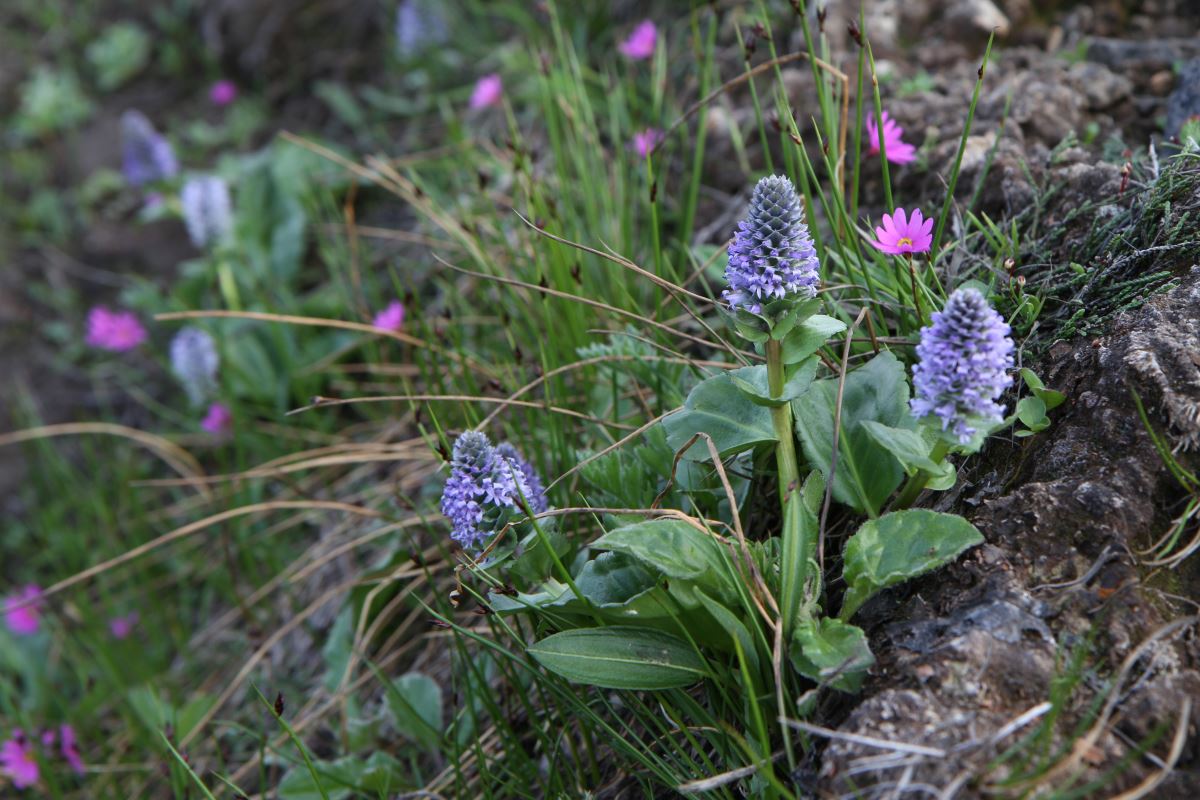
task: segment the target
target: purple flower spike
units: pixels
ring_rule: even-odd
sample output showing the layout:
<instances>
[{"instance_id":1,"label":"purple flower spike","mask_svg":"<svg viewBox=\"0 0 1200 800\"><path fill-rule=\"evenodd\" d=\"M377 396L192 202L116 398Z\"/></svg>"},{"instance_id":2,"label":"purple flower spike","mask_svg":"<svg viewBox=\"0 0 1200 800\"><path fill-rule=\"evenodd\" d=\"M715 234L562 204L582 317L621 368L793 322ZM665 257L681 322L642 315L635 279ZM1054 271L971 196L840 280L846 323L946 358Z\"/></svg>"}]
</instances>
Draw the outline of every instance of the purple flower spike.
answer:
<instances>
[{"instance_id":1,"label":"purple flower spike","mask_svg":"<svg viewBox=\"0 0 1200 800\"><path fill-rule=\"evenodd\" d=\"M215 342L212 336L199 328L189 326L181 329L171 341L169 351L172 371L179 380L193 406L199 406L215 393L217 388L217 373L220 361Z\"/></svg>"},{"instance_id":2,"label":"purple flower spike","mask_svg":"<svg viewBox=\"0 0 1200 800\"><path fill-rule=\"evenodd\" d=\"M492 446L486 435L475 431L468 431L459 436L453 448L451 471L444 488L441 504L442 513L452 522L452 537L466 549L477 549L492 532L483 522L490 511L505 508L520 510L523 496L535 513L545 510L547 505L541 481L534 470L510 445Z\"/></svg>"},{"instance_id":3,"label":"purple flower spike","mask_svg":"<svg viewBox=\"0 0 1200 800\"><path fill-rule=\"evenodd\" d=\"M910 401L912 412L918 418L933 416L940 418L942 431L951 431L960 444L967 444L981 428L988 428L1003 421L1004 408L995 401L1013 381L1008 371L1012 369L1014 344L1010 336L1010 327L976 289L957 289L949 298L943 310L932 315L932 324L922 329L917 352L919 360L913 369L914 398Z\"/></svg>"},{"instance_id":4,"label":"purple flower spike","mask_svg":"<svg viewBox=\"0 0 1200 800\"><path fill-rule=\"evenodd\" d=\"M814 298L819 280L819 265L812 239L804 222L802 205L791 181L783 176L770 176L759 181L754 190L747 218L741 222L729 248L725 276L730 288L723 295L732 308L744 308L753 313L761 313L763 302L790 297L805 299Z\"/></svg>"},{"instance_id":5,"label":"purple flower spike","mask_svg":"<svg viewBox=\"0 0 1200 800\"><path fill-rule=\"evenodd\" d=\"M138 187L158 181L171 179L179 173L178 161L168 140L160 134L143 114L135 110L130 110L123 113L121 118L122 168L128 183Z\"/></svg>"},{"instance_id":6,"label":"purple flower spike","mask_svg":"<svg viewBox=\"0 0 1200 800\"><path fill-rule=\"evenodd\" d=\"M217 244L224 240L232 230L233 224L229 187L222 178L210 175L188 178L181 191L180 200L185 225L192 243L200 249Z\"/></svg>"}]
</instances>

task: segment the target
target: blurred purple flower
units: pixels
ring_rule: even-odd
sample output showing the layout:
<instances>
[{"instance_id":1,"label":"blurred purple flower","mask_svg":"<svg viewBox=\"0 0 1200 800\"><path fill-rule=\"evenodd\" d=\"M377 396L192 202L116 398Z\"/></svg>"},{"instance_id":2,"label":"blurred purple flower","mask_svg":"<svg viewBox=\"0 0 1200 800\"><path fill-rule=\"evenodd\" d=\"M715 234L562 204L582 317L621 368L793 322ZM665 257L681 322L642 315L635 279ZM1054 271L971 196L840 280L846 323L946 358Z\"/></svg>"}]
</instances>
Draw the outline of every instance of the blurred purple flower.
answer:
<instances>
[{"instance_id":1,"label":"blurred purple flower","mask_svg":"<svg viewBox=\"0 0 1200 800\"><path fill-rule=\"evenodd\" d=\"M215 105L221 107L228 105L234 101L238 95L238 89L235 83L227 79L221 79L212 84L209 91L209 99Z\"/></svg>"},{"instance_id":2,"label":"blurred purple flower","mask_svg":"<svg viewBox=\"0 0 1200 800\"><path fill-rule=\"evenodd\" d=\"M890 118L885 110L882 114L884 136L883 141L886 151L886 157L889 162L900 164L910 163L915 160L915 146L902 141L903 128ZM874 115L868 114L865 120L868 145L868 155L878 155L880 151L879 131Z\"/></svg>"},{"instance_id":3,"label":"blurred purple flower","mask_svg":"<svg viewBox=\"0 0 1200 800\"><path fill-rule=\"evenodd\" d=\"M476 110L495 105L500 102L503 91L503 83L500 75L496 73L491 73L480 78L475 85L469 103L470 109Z\"/></svg>"},{"instance_id":4,"label":"blurred purple flower","mask_svg":"<svg viewBox=\"0 0 1200 800\"><path fill-rule=\"evenodd\" d=\"M79 749L76 735L71 725L65 724L59 728L59 737L62 756L76 774L83 774L85 769Z\"/></svg>"},{"instance_id":5,"label":"blurred purple flower","mask_svg":"<svg viewBox=\"0 0 1200 800\"><path fill-rule=\"evenodd\" d=\"M96 306L90 310L87 321L87 329L86 343L95 347L116 352L122 352L132 350L144 342L147 337L147 332L134 313L127 311L111 311L103 306Z\"/></svg>"},{"instance_id":6,"label":"blurred purple flower","mask_svg":"<svg viewBox=\"0 0 1200 800\"><path fill-rule=\"evenodd\" d=\"M0 745L0 773L9 777L17 789L29 788L38 782L40 774L38 764L33 755L33 747L20 729L13 729L10 739Z\"/></svg>"},{"instance_id":7,"label":"blurred purple flower","mask_svg":"<svg viewBox=\"0 0 1200 800\"><path fill-rule=\"evenodd\" d=\"M30 584L24 587L14 594L5 598L3 605L6 625L15 635L26 636L36 633L40 626L40 616L42 601L42 591L38 586Z\"/></svg>"},{"instance_id":8,"label":"blurred purple flower","mask_svg":"<svg viewBox=\"0 0 1200 800\"><path fill-rule=\"evenodd\" d=\"M444 0L401 0L398 6L395 20L396 52L402 58L411 58L430 48L443 43L448 37L448 28L446 18L438 4Z\"/></svg>"},{"instance_id":9,"label":"blurred purple flower","mask_svg":"<svg viewBox=\"0 0 1200 800\"><path fill-rule=\"evenodd\" d=\"M230 193L227 183L221 177L210 175L190 177L185 183L180 194L180 202L185 225L192 242L198 249L218 244L228 236L233 226Z\"/></svg>"},{"instance_id":10,"label":"blurred purple flower","mask_svg":"<svg viewBox=\"0 0 1200 800\"><path fill-rule=\"evenodd\" d=\"M906 211L902 208L896 208L893 215L883 214L881 226L875 228L877 239L869 243L885 253L894 254L920 253L929 251L932 243L933 218L924 219L920 209L913 209L910 218L906 219Z\"/></svg>"},{"instance_id":11,"label":"blurred purple flower","mask_svg":"<svg viewBox=\"0 0 1200 800\"><path fill-rule=\"evenodd\" d=\"M405 310L403 304L398 300L394 300L374 317L373 323L374 327L384 330L391 331L397 331L401 330L405 315Z\"/></svg>"},{"instance_id":12,"label":"blurred purple flower","mask_svg":"<svg viewBox=\"0 0 1200 800\"><path fill-rule=\"evenodd\" d=\"M923 328L917 350L918 362L913 368L914 396L910 402L913 415L919 418L934 416L940 418L942 431L951 431L960 444L967 444L981 427L989 427L1002 421L1005 409L995 401L1013 381L1008 373L1013 367L1013 344L1009 326L976 289L966 288L952 293L943 310L932 315L932 324Z\"/></svg>"},{"instance_id":13,"label":"blurred purple flower","mask_svg":"<svg viewBox=\"0 0 1200 800\"><path fill-rule=\"evenodd\" d=\"M178 161L168 140L160 134L143 114L135 110L128 110L121 116L122 167L127 181L135 187L175 177L179 171Z\"/></svg>"},{"instance_id":14,"label":"blurred purple flower","mask_svg":"<svg viewBox=\"0 0 1200 800\"><path fill-rule=\"evenodd\" d=\"M119 640L123 640L129 637L132 633L141 616L136 611L125 615L116 617L110 620L109 627L110 632L113 637Z\"/></svg>"},{"instance_id":15,"label":"blurred purple flower","mask_svg":"<svg viewBox=\"0 0 1200 800\"><path fill-rule=\"evenodd\" d=\"M189 326L181 329L172 340L169 347L171 369L182 385L192 406L199 406L215 392L217 387L217 376L220 360L213 337L205 331L195 327Z\"/></svg>"},{"instance_id":16,"label":"blurred purple flower","mask_svg":"<svg viewBox=\"0 0 1200 800\"><path fill-rule=\"evenodd\" d=\"M657 145L663 141L664 136L661 130L653 128L648 128L643 131L636 133L633 138L631 146L640 157L644 159Z\"/></svg>"},{"instance_id":17,"label":"blurred purple flower","mask_svg":"<svg viewBox=\"0 0 1200 800\"><path fill-rule=\"evenodd\" d=\"M652 20L643 20L625 40L618 45L619 51L628 58L635 60L642 60L650 58L654 53L657 42L657 28Z\"/></svg>"},{"instance_id":18,"label":"blurred purple flower","mask_svg":"<svg viewBox=\"0 0 1200 800\"><path fill-rule=\"evenodd\" d=\"M201 422L201 426L206 432L216 435L225 434L232 429L233 420L231 412L226 405L218 402L211 404Z\"/></svg>"}]
</instances>

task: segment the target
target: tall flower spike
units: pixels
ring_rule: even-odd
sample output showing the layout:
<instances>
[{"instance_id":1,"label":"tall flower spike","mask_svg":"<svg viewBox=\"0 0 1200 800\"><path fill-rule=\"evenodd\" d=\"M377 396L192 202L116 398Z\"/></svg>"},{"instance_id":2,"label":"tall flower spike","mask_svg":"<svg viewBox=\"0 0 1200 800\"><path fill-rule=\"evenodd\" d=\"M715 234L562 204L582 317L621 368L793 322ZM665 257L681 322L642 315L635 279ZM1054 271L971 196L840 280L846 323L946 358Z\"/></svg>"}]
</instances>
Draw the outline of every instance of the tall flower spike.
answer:
<instances>
[{"instance_id":1,"label":"tall flower spike","mask_svg":"<svg viewBox=\"0 0 1200 800\"><path fill-rule=\"evenodd\" d=\"M509 443L505 442L496 447L496 453L510 462L523 476L526 490L525 499L533 513L540 513L547 510L549 506L543 482L532 464L524 459L516 448Z\"/></svg>"},{"instance_id":2,"label":"tall flower spike","mask_svg":"<svg viewBox=\"0 0 1200 800\"><path fill-rule=\"evenodd\" d=\"M535 512L545 509L545 494L537 475L510 446L493 447L485 435L475 431L468 431L460 435L453 448L451 471L444 488L441 504L442 513L452 522L452 537L465 548L478 548L492 532L484 523L489 512L504 508L519 509L521 496L525 498Z\"/></svg>"},{"instance_id":3,"label":"tall flower spike","mask_svg":"<svg viewBox=\"0 0 1200 800\"><path fill-rule=\"evenodd\" d=\"M813 243L804 221L802 204L790 180L781 176L770 176L760 180L754 190L747 218L740 223L728 251L728 263L724 274L730 287L723 295L732 308L744 308L753 313L761 313L763 302L790 297L805 299L814 297L819 281L819 264Z\"/></svg>"},{"instance_id":4,"label":"tall flower spike","mask_svg":"<svg viewBox=\"0 0 1200 800\"><path fill-rule=\"evenodd\" d=\"M169 350L172 371L179 380L193 406L198 406L214 394L217 387L216 377L219 364L219 356L212 336L199 328L185 327L178 332L171 342Z\"/></svg>"},{"instance_id":5,"label":"tall flower spike","mask_svg":"<svg viewBox=\"0 0 1200 800\"><path fill-rule=\"evenodd\" d=\"M178 162L169 141L160 134L143 114L135 110L127 110L121 118L122 168L128 182L135 187L175 177L179 171Z\"/></svg>"},{"instance_id":6,"label":"tall flower spike","mask_svg":"<svg viewBox=\"0 0 1200 800\"><path fill-rule=\"evenodd\" d=\"M976 289L957 289L949 298L943 310L932 315L932 324L922 329L917 352L919 360L913 369L914 398L910 402L915 417L935 416L940 419L942 431L951 431L961 445L968 443L981 427L989 427L1003 420L1004 407L995 402L1012 381L1008 371L1012 369L1014 344L1010 336L1010 327Z\"/></svg>"},{"instance_id":7,"label":"tall flower spike","mask_svg":"<svg viewBox=\"0 0 1200 800\"><path fill-rule=\"evenodd\" d=\"M184 221L191 241L198 249L214 245L226 238L232 229L232 216L230 195L228 185L222 178L215 176L197 176L187 180L182 189L180 199Z\"/></svg>"}]
</instances>

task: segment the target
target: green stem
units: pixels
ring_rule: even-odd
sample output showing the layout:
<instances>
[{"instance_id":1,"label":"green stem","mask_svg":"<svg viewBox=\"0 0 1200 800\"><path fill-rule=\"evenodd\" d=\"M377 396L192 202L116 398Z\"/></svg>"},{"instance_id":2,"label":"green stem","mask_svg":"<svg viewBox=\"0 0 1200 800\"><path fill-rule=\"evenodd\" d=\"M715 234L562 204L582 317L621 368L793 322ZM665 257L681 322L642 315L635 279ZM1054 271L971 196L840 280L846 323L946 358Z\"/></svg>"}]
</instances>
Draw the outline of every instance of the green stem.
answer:
<instances>
[{"instance_id":1,"label":"green stem","mask_svg":"<svg viewBox=\"0 0 1200 800\"><path fill-rule=\"evenodd\" d=\"M793 429L791 404L786 402L771 409L774 432L777 438L776 453L780 500L783 513L780 611L785 634L790 631L799 612L806 575L807 558L801 514L798 466ZM769 392L773 398L783 396L784 376L781 343L773 338L767 340L766 353Z\"/></svg>"},{"instance_id":2,"label":"green stem","mask_svg":"<svg viewBox=\"0 0 1200 800\"><path fill-rule=\"evenodd\" d=\"M931 473L925 470L920 470L911 477L894 503L893 508L899 510L910 507L932 477ZM931 460L938 464L942 463L949 449L949 444L940 438L935 444L929 456Z\"/></svg>"}]
</instances>

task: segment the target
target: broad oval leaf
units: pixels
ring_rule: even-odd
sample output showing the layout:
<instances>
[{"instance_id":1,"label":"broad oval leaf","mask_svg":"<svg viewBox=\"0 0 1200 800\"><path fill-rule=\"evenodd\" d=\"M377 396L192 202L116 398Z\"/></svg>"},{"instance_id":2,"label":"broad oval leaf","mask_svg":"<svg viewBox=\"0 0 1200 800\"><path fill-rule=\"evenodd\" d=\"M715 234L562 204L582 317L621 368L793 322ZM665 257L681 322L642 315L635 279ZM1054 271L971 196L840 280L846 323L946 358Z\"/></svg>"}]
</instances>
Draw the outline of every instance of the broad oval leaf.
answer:
<instances>
[{"instance_id":1,"label":"broad oval leaf","mask_svg":"<svg viewBox=\"0 0 1200 800\"><path fill-rule=\"evenodd\" d=\"M890 427L898 427L909 417L908 404L909 394L903 366L892 353L883 352L847 375L843 395L838 461L832 490L834 498L860 512L874 516L901 481L903 472L899 462L867 433L862 424L870 419ZM809 463L829 479L838 385L837 378L815 381L810 389L793 403L796 432Z\"/></svg>"},{"instance_id":2,"label":"broad oval leaf","mask_svg":"<svg viewBox=\"0 0 1200 800\"><path fill-rule=\"evenodd\" d=\"M695 433L704 433L711 437L722 459L760 444L776 441L769 408L754 404L734 383L730 374L721 374L706 379L693 388L687 398L683 409L663 420L669 446L674 450L680 450ZM685 453L688 459L702 461L710 458L706 443L698 441Z\"/></svg>"},{"instance_id":3,"label":"broad oval leaf","mask_svg":"<svg viewBox=\"0 0 1200 800\"><path fill-rule=\"evenodd\" d=\"M960 516L923 509L908 509L887 514L879 518L865 522L847 542L844 551L843 577L848 587L839 617L846 621L868 599L882 589L916 577L951 562L967 549L982 542L983 538L975 526Z\"/></svg>"},{"instance_id":4,"label":"broad oval leaf","mask_svg":"<svg viewBox=\"0 0 1200 800\"><path fill-rule=\"evenodd\" d=\"M603 535L593 543L592 547L623 553L661 572L670 578L715 582L715 578L724 574L727 560L717 540L711 535L681 520L667 518L640 522L618 528Z\"/></svg>"},{"instance_id":5,"label":"broad oval leaf","mask_svg":"<svg viewBox=\"0 0 1200 800\"><path fill-rule=\"evenodd\" d=\"M773 397L770 392L766 365L762 365L740 368L729 373L733 383L755 404L769 407L782 405L799 397L808 389L816 375L817 363L816 358L810 358L793 368L783 387L781 396Z\"/></svg>"},{"instance_id":6,"label":"broad oval leaf","mask_svg":"<svg viewBox=\"0 0 1200 800\"><path fill-rule=\"evenodd\" d=\"M810 356L822 347L829 338L847 329L846 324L840 320L824 315L813 315L792 328L782 340L782 357L785 364L797 363Z\"/></svg>"},{"instance_id":7,"label":"broad oval leaf","mask_svg":"<svg viewBox=\"0 0 1200 800\"><path fill-rule=\"evenodd\" d=\"M678 637L660 631L623 626L571 630L552 635L529 647L528 652L545 668L573 682L614 689L655 690L686 687L704 678L707 673L703 662L692 646Z\"/></svg>"},{"instance_id":8,"label":"broad oval leaf","mask_svg":"<svg viewBox=\"0 0 1200 800\"><path fill-rule=\"evenodd\" d=\"M858 627L834 618L809 618L796 628L790 650L793 665L799 673L814 681L847 692L856 692L860 689L868 669L875 663L865 633Z\"/></svg>"},{"instance_id":9,"label":"broad oval leaf","mask_svg":"<svg viewBox=\"0 0 1200 800\"><path fill-rule=\"evenodd\" d=\"M936 463L928 457L934 443L921 434L929 428L918 430L891 427L872 420L862 422L863 428L874 441L889 451L900 463L908 475L915 475L918 471L923 470L932 476L926 484L931 489L944 490L952 487L956 479L956 468L947 461Z\"/></svg>"}]
</instances>

